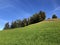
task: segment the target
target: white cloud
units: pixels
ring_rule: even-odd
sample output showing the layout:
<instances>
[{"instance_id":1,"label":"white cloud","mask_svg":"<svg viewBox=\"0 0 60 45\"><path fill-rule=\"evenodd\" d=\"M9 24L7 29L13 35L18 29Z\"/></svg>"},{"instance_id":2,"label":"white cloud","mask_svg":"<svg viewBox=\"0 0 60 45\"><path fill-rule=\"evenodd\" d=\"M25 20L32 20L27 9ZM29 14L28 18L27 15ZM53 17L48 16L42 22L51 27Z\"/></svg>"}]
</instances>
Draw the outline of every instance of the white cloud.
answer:
<instances>
[{"instance_id":1,"label":"white cloud","mask_svg":"<svg viewBox=\"0 0 60 45\"><path fill-rule=\"evenodd\" d=\"M60 7L58 7L53 10L54 12L58 10L60 10Z\"/></svg>"},{"instance_id":2,"label":"white cloud","mask_svg":"<svg viewBox=\"0 0 60 45\"><path fill-rule=\"evenodd\" d=\"M53 10L49 12L49 14L54 13L56 13L56 11L60 11L60 6L58 7L57 7Z\"/></svg>"}]
</instances>

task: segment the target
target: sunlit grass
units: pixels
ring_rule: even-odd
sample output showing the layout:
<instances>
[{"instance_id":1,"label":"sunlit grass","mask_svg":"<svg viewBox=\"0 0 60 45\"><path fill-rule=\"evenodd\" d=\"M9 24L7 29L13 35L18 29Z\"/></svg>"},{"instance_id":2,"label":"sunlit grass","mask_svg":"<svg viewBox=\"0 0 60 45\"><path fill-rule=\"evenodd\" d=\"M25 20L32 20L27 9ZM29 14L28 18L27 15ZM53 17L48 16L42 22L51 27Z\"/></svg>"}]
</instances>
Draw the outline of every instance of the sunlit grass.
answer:
<instances>
[{"instance_id":1,"label":"sunlit grass","mask_svg":"<svg viewBox=\"0 0 60 45\"><path fill-rule=\"evenodd\" d=\"M27 26L23 28L19 28L13 29L2 31L0 33L0 45L60 45L60 20L56 20L52 21L44 21L34 24Z\"/></svg>"}]
</instances>

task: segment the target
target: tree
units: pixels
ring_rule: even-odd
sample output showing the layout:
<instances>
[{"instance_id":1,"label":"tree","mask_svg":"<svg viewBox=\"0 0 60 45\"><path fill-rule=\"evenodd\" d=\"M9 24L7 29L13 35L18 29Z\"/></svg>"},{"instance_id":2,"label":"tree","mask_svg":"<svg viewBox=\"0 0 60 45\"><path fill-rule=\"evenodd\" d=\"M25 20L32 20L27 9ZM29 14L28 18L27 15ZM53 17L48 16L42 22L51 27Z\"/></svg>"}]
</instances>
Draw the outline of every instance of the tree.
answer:
<instances>
[{"instance_id":1,"label":"tree","mask_svg":"<svg viewBox=\"0 0 60 45\"><path fill-rule=\"evenodd\" d=\"M22 22L21 20L16 20L17 24L17 27L21 27L22 25L21 26Z\"/></svg>"},{"instance_id":2,"label":"tree","mask_svg":"<svg viewBox=\"0 0 60 45\"><path fill-rule=\"evenodd\" d=\"M17 22L15 21L11 23L11 28L17 28L18 26Z\"/></svg>"},{"instance_id":3,"label":"tree","mask_svg":"<svg viewBox=\"0 0 60 45\"><path fill-rule=\"evenodd\" d=\"M35 23L39 22L39 15L38 14L34 14L33 17L33 23Z\"/></svg>"},{"instance_id":4,"label":"tree","mask_svg":"<svg viewBox=\"0 0 60 45\"><path fill-rule=\"evenodd\" d=\"M40 11L38 15L39 15L40 19L40 21L41 21L45 20L46 16L45 12L41 11Z\"/></svg>"},{"instance_id":5,"label":"tree","mask_svg":"<svg viewBox=\"0 0 60 45\"><path fill-rule=\"evenodd\" d=\"M21 27L25 27L24 22L22 20Z\"/></svg>"},{"instance_id":6,"label":"tree","mask_svg":"<svg viewBox=\"0 0 60 45\"><path fill-rule=\"evenodd\" d=\"M9 23L10 22L6 23L4 29L9 29L10 27Z\"/></svg>"},{"instance_id":7,"label":"tree","mask_svg":"<svg viewBox=\"0 0 60 45\"><path fill-rule=\"evenodd\" d=\"M51 18L46 18L49 19Z\"/></svg>"},{"instance_id":8,"label":"tree","mask_svg":"<svg viewBox=\"0 0 60 45\"><path fill-rule=\"evenodd\" d=\"M54 14L53 16L52 14L52 19L57 18L56 14Z\"/></svg>"},{"instance_id":9,"label":"tree","mask_svg":"<svg viewBox=\"0 0 60 45\"><path fill-rule=\"evenodd\" d=\"M31 24L32 24L45 20L46 17L45 12L41 11L40 12L35 14L29 18L28 22Z\"/></svg>"},{"instance_id":10,"label":"tree","mask_svg":"<svg viewBox=\"0 0 60 45\"><path fill-rule=\"evenodd\" d=\"M28 21L28 25L30 25L30 18L28 18L27 21Z\"/></svg>"},{"instance_id":11,"label":"tree","mask_svg":"<svg viewBox=\"0 0 60 45\"><path fill-rule=\"evenodd\" d=\"M5 24L5 29L12 28L24 27L29 25L32 24L45 20L46 17L45 12L41 11L39 13L35 13L34 15L27 19L26 18L22 20L17 20L12 22L9 28L9 24L7 24L9 23Z\"/></svg>"},{"instance_id":12,"label":"tree","mask_svg":"<svg viewBox=\"0 0 60 45\"><path fill-rule=\"evenodd\" d=\"M26 18L23 20L24 26L26 26L28 25L28 20Z\"/></svg>"},{"instance_id":13,"label":"tree","mask_svg":"<svg viewBox=\"0 0 60 45\"><path fill-rule=\"evenodd\" d=\"M34 24L34 21L33 17L30 17L29 23L32 24Z\"/></svg>"}]
</instances>

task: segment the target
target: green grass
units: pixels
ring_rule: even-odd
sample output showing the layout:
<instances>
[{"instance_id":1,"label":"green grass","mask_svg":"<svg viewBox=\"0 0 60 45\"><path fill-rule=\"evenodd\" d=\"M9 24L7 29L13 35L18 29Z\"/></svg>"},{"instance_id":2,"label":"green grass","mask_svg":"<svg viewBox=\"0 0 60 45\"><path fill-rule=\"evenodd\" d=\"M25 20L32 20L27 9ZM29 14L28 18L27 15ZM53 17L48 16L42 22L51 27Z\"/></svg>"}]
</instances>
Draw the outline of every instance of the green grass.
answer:
<instances>
[{"instance_id":1,"label":"green grass","mask_svg":"<svg viewBox=\"0 0 60 45\"><path fill-rule=\"evenodd\" d=\"M50 20L44 21L34 24L27 26L23 28L9 29L11 30L0 31L0 45L60 45L60 20L56 19L57 20Z\"/></svg>"}]
</instances>

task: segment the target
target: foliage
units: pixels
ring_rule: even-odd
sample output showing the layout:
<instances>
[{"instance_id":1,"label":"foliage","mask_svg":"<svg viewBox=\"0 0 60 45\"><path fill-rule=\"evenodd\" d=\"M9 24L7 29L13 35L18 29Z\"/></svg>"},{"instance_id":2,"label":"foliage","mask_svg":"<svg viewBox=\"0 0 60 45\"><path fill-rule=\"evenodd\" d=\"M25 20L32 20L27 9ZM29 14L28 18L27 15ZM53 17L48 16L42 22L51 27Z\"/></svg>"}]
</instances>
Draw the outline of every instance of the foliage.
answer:
<instances>
[{"instance_id":1,"label":"foliage","mask_svg":"<svg viewBox=\"0 0 60 45\"><path fill-rule=\"evenodd\" d=\"M17 22L15 20L13 23L12 21L11 28L17 28L18 26Z\"/></svg>"},{"instance_id":2,"label":"foliage","mask_svg":"<svg viewBox=\"0 0 60 45\"><path fill-rule=\"evenodd\" d=\"M41 11L39 13L40 21L46 20L45 19L46 17L45 12Z\"/></svg>"},{"instance_id":3,"label":"foliage","mask_svg":"<svg viewBox=\"0 0 60 45\"><path fill-rule=\"evenodd\" d=\"M29 23L32 24L43 21L43 19L44 21L46 17L45 12L41 11L39 13L35 14L31 17L29 19Z\"/></svg>"},{"instance_id":4,"label":"foliage","mask_svg":"<svg viewBox=\"0 0 60 45\"><path fill-rule=\"evenodd\" d=\"M56 14L55 13L52 17L52 19L57 18Z\"/></svg>"},{"instance_id":5,"label":"foliage","mask_svg":"<svg viewBox=\"0 0 60 45\"><path fill-rule=\"evenodd\" d=\"M22 20L17 20L12 22L10 28L15 28L28 26L28 25L40 22L44 20L45 20L46 17L45 12L41 11L40 12L35 14L29 18L27 20L26 18L21 21Z\"/></svg>"},{"instance_id":6,"label":"foliage","mask_svg":"<svg viewBox=\"0 0 60 45\"><path fill-rule=\"evenodd\" d=\"M17 24L17 27L21 27L22 25L21 26L22 22L21 20L16 20Z\"/></svg>"},{"instance_id":7,"label":"foliage","mask_svg":"<svg viewBox=\"0 0 60 45\"><path fill-rule=\"evenodd\" d=\"M28 21L29 20L25 19L22 21L24 24L24 26L27 26L28 25Z\"/></svg>"},{"instance_id":8,"label":"foliage","mask_svg":"<svg viewBox=\"0 0 60 45\"><path fill-rule=\"evenodd\" d=\"M7 29L9 29L10 28L9 23L9 22L5 24L4 30Z\"/></svg>"}]
</instances>

